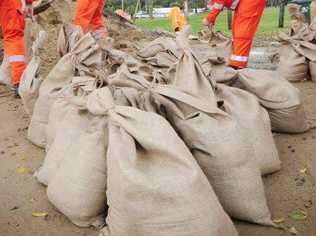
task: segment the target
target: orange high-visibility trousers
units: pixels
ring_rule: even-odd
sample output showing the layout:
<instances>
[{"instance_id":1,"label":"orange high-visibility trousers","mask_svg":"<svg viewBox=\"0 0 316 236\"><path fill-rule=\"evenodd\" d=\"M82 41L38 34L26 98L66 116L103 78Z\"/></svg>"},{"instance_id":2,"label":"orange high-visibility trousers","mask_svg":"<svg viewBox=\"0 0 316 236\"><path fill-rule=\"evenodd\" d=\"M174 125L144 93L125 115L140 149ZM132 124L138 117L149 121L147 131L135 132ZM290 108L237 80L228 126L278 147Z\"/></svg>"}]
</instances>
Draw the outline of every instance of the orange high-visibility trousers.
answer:
<instances>
[{"instance_id":1,"label":"orange high-visibility trousers","mask_svg":"<svg viewBox=\"0 0 316 236\"><path fill-rule=\"evenodd\" d=\"M26 51L25 47L24 34L25 22L20 10L21 8L21 4L20 0L6 0L4 1L0 1L0 21L3 37L4 51L8 56L9 61L11 66L11 84L15 85L19 84L22 74L26 67L26 57L25 59Z\"/></svg>"},{"instance_id":2,"label":"orange high-visibility trousers","mask_svg":"<svg viewBox=\"0 0 316 236\"><path fill-rule=\"evenodd\" d=\"M249 55L254 37L266 4L266 0L240 0L239 5L238 5L234 14L232 29L233 39L233 44L232 51L229 62L229 65L239 68L243 68L247 67Z\"/></svg>"},{"instance_id":3,"label":"orange high-visibility trousers","mask_svg":"<svg viewBox=\"0 0 316 236\"><path fill-rule=\"evenodd\" d=\"M105 4L105 0L78 0L76 6L74 21L74 24L80 26L84 33L91 31L97 35L95 36L101 36L106 33L103 14L103 9Z\"/></svg>"}]
</instances>

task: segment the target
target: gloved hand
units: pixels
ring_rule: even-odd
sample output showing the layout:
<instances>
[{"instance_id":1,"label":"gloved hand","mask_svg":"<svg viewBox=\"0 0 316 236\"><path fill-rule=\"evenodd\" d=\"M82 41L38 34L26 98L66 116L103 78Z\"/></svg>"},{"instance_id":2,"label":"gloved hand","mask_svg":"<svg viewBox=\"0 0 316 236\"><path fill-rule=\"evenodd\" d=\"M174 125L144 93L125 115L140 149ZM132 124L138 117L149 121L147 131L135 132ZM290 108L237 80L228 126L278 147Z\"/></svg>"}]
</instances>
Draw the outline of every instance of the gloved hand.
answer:
<instances>
[{"instance_id":1,"label":"gloved hand","mask_svg":"<svg viewBox=\"0 0 316 236\"><path fill-rule=\"evenodd\" d=\"M213 31L213 23L210 22L206 19L208 18L204 18L202 22L203 26L204 26L204 30L208 32L208 33L212 33Z\"/></svg>"},{"instance_id":2,"label":"gloved hand","mask_svg":"<svg viewBox=\"0 0 316 236\"><path fill-rule=\"evenodd\" d=\"M21 0L22 6L22 12L25 18L26 17L31 18L33 21L34 17L33 6L32 4L26 4L25 0Z\"/></svg>"}]
</instances>

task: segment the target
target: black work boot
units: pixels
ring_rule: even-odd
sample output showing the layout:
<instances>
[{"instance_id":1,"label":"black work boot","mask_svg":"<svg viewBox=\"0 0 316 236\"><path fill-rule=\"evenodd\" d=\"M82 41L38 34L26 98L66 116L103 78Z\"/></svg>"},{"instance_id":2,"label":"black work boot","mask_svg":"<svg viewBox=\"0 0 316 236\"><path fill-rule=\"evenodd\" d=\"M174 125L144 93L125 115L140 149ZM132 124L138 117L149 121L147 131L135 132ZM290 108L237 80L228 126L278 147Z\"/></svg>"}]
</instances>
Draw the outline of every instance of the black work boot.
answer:
<instances>
[{"instance_id":1,"label":"black work boot","mask_svg":"<svg viewBox=\"0 0 316 236\"><path fill-rule=\"evenodd\" d=\"M19 91L19 84L15 84L14 86L13 84L13 90L15 98L20 98Z\"/></svg>"}]
</instances>

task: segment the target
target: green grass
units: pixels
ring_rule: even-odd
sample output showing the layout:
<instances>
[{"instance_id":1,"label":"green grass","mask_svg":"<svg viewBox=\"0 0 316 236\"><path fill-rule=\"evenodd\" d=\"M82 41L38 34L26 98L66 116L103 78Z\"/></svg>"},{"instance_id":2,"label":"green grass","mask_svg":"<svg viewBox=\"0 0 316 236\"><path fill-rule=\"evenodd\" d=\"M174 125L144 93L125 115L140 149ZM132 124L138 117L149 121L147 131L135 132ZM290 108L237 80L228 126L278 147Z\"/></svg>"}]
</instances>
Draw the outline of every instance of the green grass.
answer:
<instances>
[{"instance_id":1,"label":"green grass","mask_svg":"<svg viewBox=\"0 0 316 236\"><path fill-rule=\"evenodd\" d=\"M266 8L259 27L258 32L262 36L266 35L270 35L279 31L278 24L278 20L279 8ZM165 18L160 18L156 19L137 19L136 24L142 27L152 30L159 29L163 29L169 31L171 30L168 20ZM208 13L202 13L204 14L199 14L191 16L189 22L192 28L194 35L202 29L202 20ZM218 18L216 23L215 30L220 30L226 33L229 33L227 22L227 12L222 12ZM285 29L287 29L289 21L289 17L286 10L285 21Z\"/></svg>"}]
</instances>

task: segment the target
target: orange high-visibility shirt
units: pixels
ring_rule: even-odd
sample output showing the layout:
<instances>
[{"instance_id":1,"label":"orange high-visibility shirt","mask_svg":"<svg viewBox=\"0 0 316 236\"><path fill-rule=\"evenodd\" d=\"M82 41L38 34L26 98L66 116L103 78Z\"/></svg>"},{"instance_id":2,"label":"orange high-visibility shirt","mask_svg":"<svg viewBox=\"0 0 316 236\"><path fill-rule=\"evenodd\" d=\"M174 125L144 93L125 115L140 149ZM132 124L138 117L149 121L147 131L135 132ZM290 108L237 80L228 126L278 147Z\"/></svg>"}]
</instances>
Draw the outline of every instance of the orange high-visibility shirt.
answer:
<instances>
[{"instance_id":1,"label":"orange high-visibility shirt","mask_svg":"<svg viewBox=\"0 0 316 236\"><path fill-rule=\"evenodd\" d=\"M214 24L216 20L216 19L219 14L224 8L231 9L236 9L239 3L239 0L210 0L211 10L207 17L207 18L209 22Z\"/></svg>"}]
</instances>

